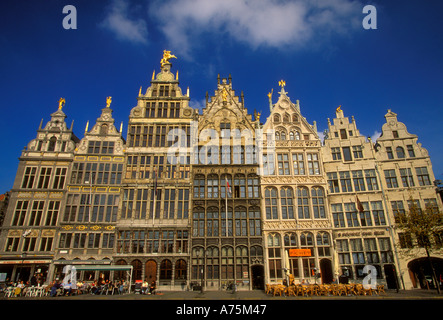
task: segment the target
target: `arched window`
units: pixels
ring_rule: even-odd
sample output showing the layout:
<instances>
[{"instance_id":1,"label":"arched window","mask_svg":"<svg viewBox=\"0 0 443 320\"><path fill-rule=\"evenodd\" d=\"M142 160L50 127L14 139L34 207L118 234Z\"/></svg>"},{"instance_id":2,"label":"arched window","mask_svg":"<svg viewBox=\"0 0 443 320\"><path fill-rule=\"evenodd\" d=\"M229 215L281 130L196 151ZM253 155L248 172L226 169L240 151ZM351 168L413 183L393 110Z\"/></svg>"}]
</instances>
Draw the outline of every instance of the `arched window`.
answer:
<instances>
[{"instance_id":1,"label":"arched window","mask_svg":"<svg viewBox=\"0 0 443 320\"><path fill-rule=\"evenodd\" d=\"M192 248L192 257L191 255L192 261L192 271L191 275L192 279L200 279L201 268L202 268L204 261L204 249L201 247L196 247Z\"/></svg>"},{"instance_id":2,"label":"arched window","mask_svg":"<svg viewBox=\"0 0 443 320\"><path fill-rule=\"evenodd\" d=\"M170 260L166 259L160 263L160 280L171 280L172 278L172 264Z\"/></svg>"},{"instance_id":3,"label":"arched window","mask_svg":"<svg viewBox=\"0 0 443 320\"><path fill-rule=\"evenodd\" d=\"M397 158L405 158L405 153L403 148L399 146L399 147L396 148Z\"/></svg>"},{"instance_id":4,"label":"arched window","mask_svg":"<svg viewBox=\"0 0 443 320\"><path fill-rule=\"evenodd\" d=\"M180 259L176 261L175 266L175 280L186 280L187 278L187 264L185 260L181 259Z\"/></svg>"},{"instance_id":5,"label":"arched window","mask_svg":"<svg viewBox=\"0 0 443 320\"><path fill-rule=\"evenodd\" d=\"M287 114L286 113L283 117L283 122L290 122L290 116Z\"/></svg>"},{"instance_id":6,"label":"arched window","mask_svg":"<svg viewBox=\"0 0 443 320\"><path fill-rule=\"evenodd\" d=\"M294 219L294 205L293 207L294 202L293 200L294 196L293 189L289 187L282 187L280 191L280 201L281 207L282 219Z\"/></svg>"},{"instance_id":7,"label":"arched window","mask_svg":"<svg viewBox=\"0 0 443 320\"><path fill-rule=\"evenodd\" d=\"M248 251L246 246L238 246L236 249L236 253L235 257L236 261L236 279L240 279L244 278L245 273L249 274L249 264L248 259L249 261L248 255Z\"/></svg>"},{"instance_id":8,"label":"arched window","mask_svg":"<svg viewBox=\"0 0 443 320\"><path fill-rule=\"evenodd\" d=\"M289 134L289 140L295 140L295 135L293 131L292 130Z\"/></svg>"},{"instance_id":9,"label":"arched window","mask_svg":"<svg viewBox=\"0 0 443 320\"><path fill-rule=\"evenodd\" d=\"M54 137L54 136L50 138L48 146L48 151L55 151L56 143L57 140L56 137Z\"/></svg>"},{"instance_id":10,"label":"arched window","mask_svg":"<svg viewBox=\"0 0 443 320\"><path fill-rule=\"evenodd\" d=\"M234 196L237 198L246 198L246 182L245 175L241 174L236 174L234 177Z\"/></svg>"},{"instance_id":11,"label":"arched window","mask_svg":"<svg viewBox=\"0 0 443 320\"><path fill-rule=\"evenodd\" d=\"M297 189L298 217L300 219L308 219L310 218L309 199L309 195L308 188L306 187L298 187Z\"/></svg>"},{"instance_id":12,"label":"arched window","mask_svg":"<svg viewBox=\"0 0 443 320\"><path fill-rule=\"evenodd\" d=\"M279 114L275 114L274 117L274 122L280 122L280 115Z\"/></svg>"},{"instance_id":13,"label":"arched window","mask_svg":"<svg viewBox=\"0 0 443 320\"><path fill-rule=\"evenodd\" d=\"M240 206L236 207L235 208L235 235L238 236L246 236L248 235L247 230L247 216L246 207Z\"/></svg>"},{"instance_id":14,"label":"arched window","mask_svg":"<svg viewBox=\"0 0 443 320\"><path fill-rule=\"evenodd\" d=\"M280 140L280 133L279 132L275 132L275 140Z\"/></svg>"},{"instance_id":15,"label":"arched window","mask_svg":"<svg viewBox=\"0 0 443 320\"><path fill-rule=\"evenodd\" d=\"M294 122L298 122L298 116L295 114L293 114L292 117L292 121Z\"/></svg>"},{"instance_id":16,"label":"arched window","mask_svg":"<svg viewBox=\"0 0 443 320\"><path fill-rule=\"evenodd\" d=\"M330 238L328 233L324 232L319 232L317 235L317 246L318 256L330 256Z\"/></svg>"},{"instance_id":17,"label":"arched window","mask_svg":"<svg viewBox=\"0 0 443 320\"><path fill-rule=\"evenodd\" d=\"M232 247L226 246L221 248L221 278L224 279L234 279L234 251Z\"/></svg>"},{"instance_id":18,"label":"arched window","mask_svg":"<svg viewBox=\"0 0 443 320\"><path fill-rule=\"evenodd\" d=\"M203 207L198 207L193 209L193 236L198 237L202 237L204 236L205 226L205 211Z\"/></svg>"},{"instance_id":19,"label":"arched window","mask_svg":"<svg viewBox=\"0 0 443 320\"><path fill-rule=\"evenodd\" d=\"M295 133L295 140L300 140L300 134L297 130Z\"/></svg>"},{"instance_id":20,"label":"arched window","mask_svg":"<svg viewBox=\"0 0 443 320\"><path fill-rule=\"evenodd\" d=\"M108 132L108 126L107 124L103 124L102 126L101 124L100 131L100 135L106 135Z\"/></svg>"},{"instance_id":21,"label":"arched window","mask_svg":"<svg viewBox=\"0 0 443 320\"><path fill-rule=\"evenodd\" d=\"M326 218L325 209L325 205L324 192L323 188L319 187L313 187L311 190L311 195L314 214L314 218L322 218L320 219Z\"/></svg>"},{"instance_id":22,"label":"arched window","mask_svg":"<svg viewBox=\"0 0 443 320\"><path fill-rule=\"evenodd\" d=\"M303 232L300 236L300 247L304 249L310 249L311 253L311 257L304 257L300 260L302 260L303 276L306 277L314 277L315 275L315 260L314 255L315 257L314 244L314 238L312 233L310 232Z\"/></svg>"},{"instance_id":23,"label":"arched window","mask_svg":"<svg viewBox=\"0 0 443 320\"><path fill-rule=\"evenodd\" d=\"M286 134L283 130L281 133L281 140L286 140Z\"/></svg>"},{"instance_id":24,"label":"arched window","mask_svg":"<svg viewBox=\"0 0 443 320\"><path fill-rule=\"evenodd\" d=\"M278 219L277 202L277 190L275 187L265 188L265 199L266 215L266 219Z\"/></svg>"}]
</instances>

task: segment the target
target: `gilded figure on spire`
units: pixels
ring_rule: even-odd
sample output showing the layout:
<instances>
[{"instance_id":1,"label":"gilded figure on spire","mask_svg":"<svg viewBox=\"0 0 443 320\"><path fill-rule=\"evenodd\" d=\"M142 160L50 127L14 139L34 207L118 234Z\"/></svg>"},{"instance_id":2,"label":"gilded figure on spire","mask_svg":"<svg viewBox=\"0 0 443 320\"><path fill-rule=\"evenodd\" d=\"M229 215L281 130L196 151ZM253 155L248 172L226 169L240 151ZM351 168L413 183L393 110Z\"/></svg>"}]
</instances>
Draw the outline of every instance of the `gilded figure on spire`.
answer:
<instances>
[{"instance_id":1,"label":"gilded figure on spire","mask_svg":"<svg viewBox=\"0 0 443 320\"><path fill-rule=\"evenodd\" d=\"M178 59L177 58L176 56L171 54L171 51L165 50L163 52L163 57L160 62L161 63L161 67L165 66L163 65L167 63L168 63L170 59L174 58Z\"/></svg>"},{"instance_id":2,"label":"gilded figure on spire","mask_svg":"<svg viewBox=\"0 0 443 320\"><path fill-rule=\"evenodd\" d=\"M64 98L60 98L58 102L59 104L58 110L59 109L60 111L65 104L65 100Z\"/></svg>"}]
</instances>

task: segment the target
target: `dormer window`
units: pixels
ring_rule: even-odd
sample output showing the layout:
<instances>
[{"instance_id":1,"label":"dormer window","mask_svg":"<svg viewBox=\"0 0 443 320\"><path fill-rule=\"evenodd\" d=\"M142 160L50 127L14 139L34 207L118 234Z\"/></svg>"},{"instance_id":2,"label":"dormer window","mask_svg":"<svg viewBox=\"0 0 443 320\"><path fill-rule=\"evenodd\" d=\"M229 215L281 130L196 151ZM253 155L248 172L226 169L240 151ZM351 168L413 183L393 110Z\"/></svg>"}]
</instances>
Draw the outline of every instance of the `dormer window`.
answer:
<instances>
[{"instance_id":1,"label":"dormer window","mask_svg":"<svg viewBox=\"0 0 443 320\"><path fill-rule=\"evenodd\" d=\"M394 139L395 138L399 138L398 131L394 131L392 132L393 134Z\"/></svg>"}]
</instances>

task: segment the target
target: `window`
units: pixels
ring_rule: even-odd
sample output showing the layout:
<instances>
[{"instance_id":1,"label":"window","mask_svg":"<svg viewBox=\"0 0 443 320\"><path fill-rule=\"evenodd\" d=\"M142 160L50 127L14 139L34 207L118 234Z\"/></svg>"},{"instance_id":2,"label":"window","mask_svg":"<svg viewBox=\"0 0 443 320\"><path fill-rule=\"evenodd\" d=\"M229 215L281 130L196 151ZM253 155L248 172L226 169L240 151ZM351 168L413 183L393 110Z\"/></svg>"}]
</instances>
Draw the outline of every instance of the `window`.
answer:
<instances>
[{"instance_id":1,"label":"window","mask_svg":"<svg viewBox=\"0 0 443 320\"><path fill-rule=\"evenodd\" d=\"M373 215L374 225L378 226L382 225L386 225L385 217L383 209L382 202L380 201L373 201L375 202L371 202L372 213Z\"/></svg>"},{"instance_id":2,"label":"window","mask_svg":"<svg viewBox=\"0 0 443 320\"><path fill-rule=\"evenodd\" d=\"M290 174L289 167L289 163L288 154L277 154L278 166L278 174L281 175L288 175Z\"/></svg>"},{"instance_id":3,"label":"window","mask_svg":"<svg viewBox=\"0 0 443 320\"><path fill-rule=\"evenodd\" d=\"M413 145L407 145L407 149L408 151L409 157L415 157L415 153L414 150Z\"/></svg>"},{"instance_id":4,"label":"window","mask_svg":"<svg viewBox=\"0 0 443 320\"><path fill-rule=\"evenodd\" d=\"M194 181L194 198L205 198L205 180L204 176L200 175L196 175Z\"/></svg>"},{"instance_id":5,"label":"window","mask_svg":"<svg viewBox=\"0 0 443 320\"><path fill-rule=\"evenodd\" d=\"M378 186L376 174L374 169L366 169L368 170L364 170L364 172L366 180L367 187L369 191L376 190L378 190Z\"/></svg>"},{"instance_id":6,"label":"window","mask_svg":"<svg viewBox=\"0 0 443 320\"><path fill-rule=\"evenodd\" d=\"M26 167L25 172L23 177L22 186L20 187L25 188L32 188L36 177L36 173L37 169L36 167Z\"/></svg>"},{"instance_id":7,"label":"window","mask_svg":"<svg viewBox=\"0 0 443 320\"><path fill-rule=\"evenodd\" d=\"M63 189L64 187L65 180L67 171L67 168L56 168L55 173L55 175L53 183L53 189Z\"/></svg>"},{"instance_id":8,"label":"window","mask_svg":"<svg viewBox=\"0 0 443 320\"><path fill-rule=\"evenodd\" d=\"M51 152L55 151L56 144L57 140L55 137L51 137L49 141L48 147L48 151Z\"/></svg>"},{"instance_id":9,"label":"window","mask_svg":"<svg viewBox=\"0 0 443 320\"><path fill-rule=\"evenodd\" d=\"M165 189L164 192L164 201L163 218L166 219L174 219L176 194L176 189ZM146 199L147 201L147 197L146 195Z\"/></svg>"},{"instance_id":10,"label":"window","mask_svg":"<svg viewBox=\"0 0 443 320\"><path fill-rule=\"evenodd\" d=\"M351 181L350 172L348 171L343 171L339 172L342 192L352 192L352 185Z\"/></svg>"},{"instance_id":11,"label":"window","mask_svg":"<svg viewBox=\"0 0 443 320\"><path fill-rule=\"evenodd\" d=\"M48 204L46 219L45 226L56 226L57 221L60 207L60 201L49 201L49 206Z\"/></svg>"},{"instance_id":12,"label":"window","mask_svg":"<svg viewBox=\"0 0 443 320\"><path fill-rule=\"evenodd\" d=\"M208 237L212 237L212 236L216 237L219 236L219 215L218 208L214 207L211 207L207 209L206 220L206 233Z\"/></svg>"},{"instance_id":13,"label":"window","mask_svg":"<svg viewBox=\"0 0 443 320\"><path fill-rule=\"evenodd\" d=\"M13 226L23 226L25 221L27 211L28 207L28 201L17 201L14 217L11 224Z\"/></svg>"},{"instance_id":14,"label":"window","mask_svg":"<svg viewBox=\"0 0 443 320\"><path fill-rule=\"evenodd\" d=\"M337 228L341 227L345 227L345 224L343 211L342 204L331 204L332 216L333 216L334 226Z\"/></svg>"},{"instance_id":15,"label":"window","mask_svg":"<svg viewBox=\"0 0 443 320\"><path fill-rule=\"evenodd\" d=\"M335 160L341 160L342 156L341 158L341 152L339 147L333 147L332 149L331 147L332 159Z\"/></svg>"},{"instance_id":16,"label":"window","mask_svg":"<svg viewBox=\"0 0 443 320\"><path fill-rule=\"evenodd\" d=\"M265 197L266 215L266 219L278 219L277 204L277 190L274 186L270 188L266 188L265 191Z\"/></svg>"},{"instance_id":17,"label":"window","mask_svg":"<svg viewBox=\"0 0 443 320\"><path fill-rule=\"evenodd\" d=\"M254 175L248 175L247 181L248 187L248 198L258 198L259 196L259 180L258 176Z\"/></svg>"},{"instance_id":18,"label":"window","mask_svg":"<svg viewBox=\"0 0 443 320\"><path fill-rule=\"evenodd\" d=\"M37 188L42 189L48 189L49 185L49 183L52 171L52 168L46 167L42 167L40 170L40 174L38 182Z\"/></svg>"},{"instance_id":19,"label":"window","mask_svg":"<svg viewBox=\"0 0 443 320\"><path fill-rule=\"evenodd\" d=\"M172 278L172 264L170 260L164 259L160 264L160 280L171 280Z\"/></svg>"},{"instance_id":20,"label":"window","mask_svg":"<svg viewBox=\"0 0 443 320\"><path fill-rule=\"evenodd\" d=\"M210 198L218 198L219 194L219 189L218 182L219 184L218 176L216 175L210 175L208 176L207 185L207 197Z\"/></svg>"},{"instance_id":21,"label":"window","mask_svg":"<svg viewBox=\"0 0 443 320\"><path fill-rule=\"evenodd\" d=\"M396 148L397 159L398 158L405 158L405 153L403 148L399 146L399 147Z\"/></svg>"},{"instance_id":22,"label":"window","mask_svg":"<svg viewBox=\"0 0 443 320\"><path fill-rule=\"evenodd\" d=\"M294 175L304 175L305 173L304 162L302 153L298 153L296 154L292 154L292 156Z\"/></svg>"},{"instance_id":23,"label":"window","mask_svg":"<svg viewBox=\"0 0 443 320\"><path fill-rule=\"evenodd\" d=\"M402 201L391 201L392 210L394 215L394 220L396 223L400 222L401 215L405 214L405 210Z\"/></svg>"},{"instance_id":24,"label":"window","mask_svg":"<svg viewBox=\"0 0 443 320\"><path fill-rule=\"evenodd\" d=\"M350 239L352 253L353 261L354 264L365 264L365 259L363 249L362 239Z\"/></svg>"},{"instance_id":25,"label":"window","mask_svg":"<svg viewBox=\"0 0 443 320\"><path fill-rule=\"evenodd\" d=\"M40 225L43 213L44 205L45 205L45 201L33 201L32 208L30 214L29 222L29 226L38 226Z\"/></svg>"},{"instance_id":26,"label":"window","mask_svg":"<svg viewBox=\"0 0 443 320\"><path fill-rule=\"evenodd\" d=\"M393 169L389 170L384 170L385 177L387 186L389 188L397 188L398 186L395 170Z\"/></svg>"},{"instance_id":27,"label":"window","mask_svg":"<svg viewBox=\"0 0 443 320\"><path fill-rule=\"evenodd\" d=\"M247 236L247 217L246 208L244 207L236 207L235 210L235 235L238 236Z\"/></svg>"},{"instance_id":28,"label":"window","mask_svg":"<svg viewBox=\"0 0 443 320\"><path fill-rule=\"evenodd\" d=\"M399 169L403 187L413 187L414 185L414 183L411 169L409 168L405 168L407 169Z\"/></svg>"},{"instance_id":29,"label":"window","mask_svg":"<svg viewBox=\"0 0 443 320\"><path fill-rule=\"evenodd\" d=\"M355 206L355 203L351 202L352 203L345 203L344 205L345 209L345 213L348 227L359 227L359 220L358 213Z\"/></svg>"},{"instance_id":30,"label":"window","mask_svg":"<svg viewBox=\"0 0 443 320\"><path fill-rule=\"evenodd\" d=\"M420 187L421 186L426 185L431 185L430 180L428 172L427 167L419 167L417 168L416 169L417 178L419 182Z\"/></svg>"},{"instance_id":31,"label":"window","mask_svg":"<svg viewBox=\"0 0 443 320\"><path fill-rule=\"evenodd\" d=\"M312 205L313 205L314 218L318 218L322 219L326 218L325 209L325 203L324 192L323 188L319 187L313 187L311 190Z\"/></svg>"},{"instance_id":32,"label":"window","mask_svg":"<svg viewBox=\"0 0 443 320\"><path fill-rule=\"evenodd\" d=\"M352 161L352 157L350 149L350 147L344 147L342 148L343 152L344 161Z\"/></svg>"},{"instance_id":33,"label":"window","mask_svg":"<svg viewBox=\"0 0 443 320\"><path fill-rule=\"evenodd\" d=\"M394 131L392 132L393 134L394 139L395 138L399 138L398 131Z\"/></svg>"},{"instance_id":34,"label":"window","mask_svg":"<svg viewBox=\"0 0 443 320\"><path fill-rule=\"evenodd\" d=\"M336 193L340 192L339 187L338 178L338 174L335 172L329 172L331 173L327 173L328 181L329 192L332 193Z\"/></svg>"},{"instance_id":35,"label":"window","mask_svg":"<svg viewBox=\"0 0 443 320\"><path fill-rule=\"evenodd\" d=\"M268 260L269 266L270 278L274 280L280 279L282 276L282 272L281 249L281 240L280 235L276 234L270 234L267 239L268 243Z\"/></svg>"},{"instance_id":36,"label":"window","mask_svg":"<svg viewBox=\"0 0 443 320\"><path fill-rule=\"evenodd\" d=\"M318 154L315 153L313 154L308 153L307 155L307 159L309 172L310 175L316 175L320 174L319 163L318 158Z\"/></svg>"},{"instance_id":37,"label":"window","mask_svg":"<svg viewBox=\"0 0 443 320\"><path fill-rule=\"evenodd\" d=\"M340 129L340 138L343 139L347 139L347 134L345 129Z\"/></svg>"},{"instance_id":38,"label":"window","mask_svg":"<svg viewBox=\"0 0 443 320\"><path fill-rule=\"evenodd\" d=\"M291 188L284 187L280 189L281 210L282 215L282 219L294 219L294 208L293 203L294 205L293 198L294 194L293 193L293 189Z\"/></svg>"},{"instance_id":39,"label":"window","mask_svg":"<svg viewBox=\"0 0 443 320\"><path fill-rule=\"evenodd\" d=\"M246 198L246 185L245 176L242 174L236 174L234 177L234 193L236 198Z\"/></svg>"},{"instance_id":40,"label":"window","mask_svg":"<svg viewBox=\"0 0 443 320\"><path fill-rule=\"evenodd\" d=\"M252 236L261 236L261 214L259 209L257 208L253 208L249 209L249 235Z\"/></svg>"},{"instance_id":41,"label":"window","mask_svg":"<svg viewBox=\"0 0 443 320\"><path fill-rule=\"evenodd\" d=\"M224 279L233 279L234 277L234 252L232 247L228 247L226 246L221 248L221 278Z\"/></svg>"},{"instance_id":42,"label":"window","mask_svg":"<svg viewBox=\"0 0 443 320\"><path fill-rule=\"evenodd\" d=\"M352 176L354 184L355 191L365 191L365 185L363 175L363 171L361 170L356 170L352 171Z\"/></svg>"},{"instance_id":43,"label":"window","mask_svg":"<svg viewBox=\"0 0 443 320\"><path fill-rule=\"evenodd\" d=\"M330 256L330 238L328 233L324 232L319 232L316 237L317 246L318 256L321 257L326 256Z\"/></svg>"},{"instance_id":44,"label":"window","mask_svg":"<svg viewBox=\"0 0 443 320\"><path fill-rule=\"evenodd\" d=\"M297 198L298 208L298 218L301 219L310 219L309 199L309 195L308 188L306 187L298 187L297 190L297 194L298 200Z\"/></svg>"},{"instance_id":45,"label":"window","mask_svg":"<svg viewBox=\"0 0 443 320\"><path fill-rule=\"evenodd\" d=\"M360 146L352 146L353 154L354 158L357 159L359 158L363 158L362 148L361 144Z\"/></svg>"},{"instance_id":46,"label":"window","mask_svg":"<svg viewBox=\"0 0 443 320\"><path fill-rule=\"evenodd\" d=\"M386 147L386 151L387 153L388 159L391 159L395 158L393 156L392 148L390 147Z\"/></svg>"}]
</instances>

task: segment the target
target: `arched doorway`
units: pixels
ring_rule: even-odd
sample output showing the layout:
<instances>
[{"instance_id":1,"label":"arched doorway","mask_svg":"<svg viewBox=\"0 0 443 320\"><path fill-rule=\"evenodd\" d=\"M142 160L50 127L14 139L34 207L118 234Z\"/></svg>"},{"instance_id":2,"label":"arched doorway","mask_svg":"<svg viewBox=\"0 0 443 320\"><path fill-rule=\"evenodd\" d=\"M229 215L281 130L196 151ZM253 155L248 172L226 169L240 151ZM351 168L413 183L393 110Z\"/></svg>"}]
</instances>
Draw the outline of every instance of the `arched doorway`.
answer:
<instances>
[{"instance_id":1,"label":"arched doorway","mask_svg":"<svg viewBox=\"0 0 443 320\"><path fill-rule=\"evenodd\" d=\"M433 275L429 260L426 256L421 258L415 259L409 262L408 265L409 272L414 289L419 287L423 289L436 289L436 287L437 283L441 285L440 282L440 277L443 277L443 259L439 258L431 257L430 259L434 268L437 278L437 282L436 284Z\"/></svg>"},{"instance_id":2,"label":"arched doorway","mask_svg":"<svg viewBox=\"0 0 443 320\"><path fill-rule=\"evenodd\" d=\"M251 265L252 281L252 289L263 290L264 290L264 266L262 265L253 265L252 267Z\"/></svg>"},{"instance_id":3,"label":"arched doorway","mask_svg":"<svg viewBox=\"0 0 443 320\"><path fill-rule=\"evenodd\" d=\"M133 281L140 280L142 280L142 264L140 260L133 260L131 264L132 264L133 268Z\"/></svg>"},{"instance_id":4,"label":"arched doorway","mask_svg":"<svg viewBox=\"0 0 443 320\"><path fill-rule=\"evenodd\" d=\"M150 283L157 280L157 263L153 260L149 260L146 262L145 269L145 277L148 282L149 283Z\"/></svg>"},{"instance_id":5,"label":"arched doorway","mask_svg":"<svg viewBox=\"0 0 443 320\"><path fill-rule=\"evenodd\" d=\"M321 260L320 261L320 270L322 283L331 283L333 280L332 264L331 260L327 259L323 259Z\"/></svg>"}]
</instances>

